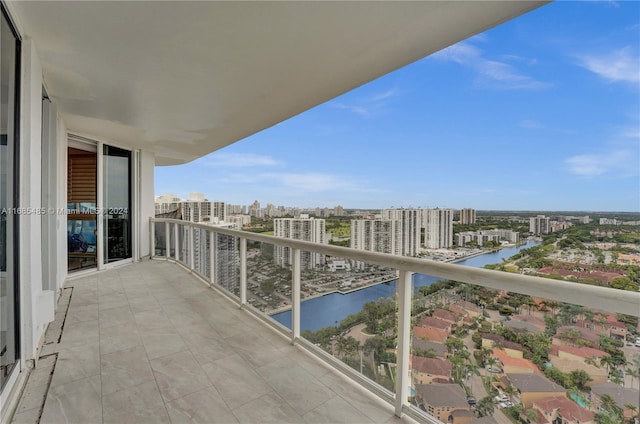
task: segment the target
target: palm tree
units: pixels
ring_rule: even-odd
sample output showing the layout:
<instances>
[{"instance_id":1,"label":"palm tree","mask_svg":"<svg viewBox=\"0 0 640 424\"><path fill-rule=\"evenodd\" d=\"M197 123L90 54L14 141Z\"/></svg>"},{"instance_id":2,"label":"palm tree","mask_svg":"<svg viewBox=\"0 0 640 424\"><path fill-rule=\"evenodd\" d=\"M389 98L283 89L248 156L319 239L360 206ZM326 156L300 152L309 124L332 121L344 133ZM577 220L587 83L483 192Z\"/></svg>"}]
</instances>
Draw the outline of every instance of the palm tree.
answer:
<instances>
[{"instance_id":1,"label":"palm tree","mask_svg":"<svg viewBox=\"0 0 640 424\"><path fill-rule=\"evenodd\" d=\"M616 404L614 400L610 395L605 393L601 396L600 397L600 408L606 411L613 411L617 409L619 409Z\"/></svg>"},{"instance_id":2,"label":"palm tree","mask_svg":"<svg viewBox=\"0 0 640 424\"><path fill-rule=\"evenodd\" d=\"M482 416L493 415L494 411L494 405L492 397L489 395L479 400L476 407L477 410L481 417Z\"/></svg>"}]
</instances>

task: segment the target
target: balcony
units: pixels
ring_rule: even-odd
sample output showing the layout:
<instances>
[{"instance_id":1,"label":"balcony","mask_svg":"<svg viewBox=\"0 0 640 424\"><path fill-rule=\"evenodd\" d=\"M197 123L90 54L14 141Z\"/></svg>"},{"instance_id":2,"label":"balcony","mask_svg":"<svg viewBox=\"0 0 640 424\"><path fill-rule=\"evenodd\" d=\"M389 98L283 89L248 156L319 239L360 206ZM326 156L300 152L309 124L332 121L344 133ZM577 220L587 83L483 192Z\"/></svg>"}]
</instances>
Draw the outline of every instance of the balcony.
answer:
<instances>
[{"instance_id":1,"label":"balcony","mask_svg":"<svg viewBox=\"0 0 640 424\"><path fill-rule=\"evenodd\" d=\"M250 315L175 264L161 261L146 261L69 281L60 299L57 320L50 326L39 362L32 372L14 419L16 423L31 422L53 423L233 422L388 422L394 415L391 407L297 347Z\"/></svg>"},{"instance_id":2,"label":"balcony","mask_svg":"<svg viewBox=\"0 0 640 424\"><path fill-rule=\"evenodd\" d=\"M466 423L474 420L482 397L492 397L491 390L500 390L500 400L491 409L495 422L510 422L505 411L522 404L522 414L539 412L547 405L523 387L531 383L524 357L513 361L507 357L518 349L506 342L492 341L495 356L487 369L454 358L474 346L451 346L444 354L450 363L441 376L423 373L416 359L412 325L423 319L418 305L440 305L446 297L447 289L430 298L412 292L413 272L507 293L520 293L535 297L573 304L576 316L588 309L639 316L640 294L567 282L277 238L205 225L166 219L152 219L150 232L155 260L147 261L69 281L60 299L56 321L49 328L40 361L31 374L25 393L13 419L17 422L51 422L349 422L388 422L399 416L405 421ZM304 289L321 294L331 285L305 269L303 260L310 252L358 261L379 274L397 274L394 316L387 331L397 339L396 348L367 353L365 339L351 352L339 340L369 336L357 324L326 342L306 340L305 321L315 319L301 306ZM290 253L290 270L279 270L285 286L272 289L273 281L264 269L284 252ZM451 391L451 397L473 394L479 403L439 407L430 396L441 389ZM282 325L267 315L290 308L290 325ZM581 413L594 414L602 405L597 402L595 396ZM582 396L577 390L570 392L555 384L559 397ZM398 360L375 361L376 370L366 364L382 353ZM513 373L512 382L505 385L503 377ZM441 384L443 378L459 384ZM615 384L609 393L615 397Z\"/></svg>"}]
</instances>

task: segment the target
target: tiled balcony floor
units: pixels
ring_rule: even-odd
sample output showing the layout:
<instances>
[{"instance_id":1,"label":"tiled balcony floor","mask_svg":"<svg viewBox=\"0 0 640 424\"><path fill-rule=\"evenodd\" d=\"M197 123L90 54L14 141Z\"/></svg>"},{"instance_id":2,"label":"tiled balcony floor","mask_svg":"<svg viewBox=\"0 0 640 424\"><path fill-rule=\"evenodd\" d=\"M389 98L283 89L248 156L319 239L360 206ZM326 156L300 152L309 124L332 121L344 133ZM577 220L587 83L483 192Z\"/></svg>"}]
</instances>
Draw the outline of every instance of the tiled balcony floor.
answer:
<instances>
[{"instance_id":1,"label":"tiled balcony floor","mask_svg":"<svg viewBox=\"0 0 640 424\"><path fill-rule=\"evenodd\" d=\"M340 423L400 422L393 414L392 407L329 367L292 345L284 338L174 264L162 261L146 261L69 281L65 292L70 294L69 306L60 341L55 333L66 308L63 299L57 313L58 320L51 325L40 363L32 373L27 388L14 417L14 422L33 422L41 414L40 423L160 423L165 422L238 423L315 423L319 422ZM31 379L43 377L36 373L44 366L43 375L50 374L54 353L58 354L50 384L33 385ZM38 405L38 392L47 393L44 408Z\"/></svg>"}]
</instances>

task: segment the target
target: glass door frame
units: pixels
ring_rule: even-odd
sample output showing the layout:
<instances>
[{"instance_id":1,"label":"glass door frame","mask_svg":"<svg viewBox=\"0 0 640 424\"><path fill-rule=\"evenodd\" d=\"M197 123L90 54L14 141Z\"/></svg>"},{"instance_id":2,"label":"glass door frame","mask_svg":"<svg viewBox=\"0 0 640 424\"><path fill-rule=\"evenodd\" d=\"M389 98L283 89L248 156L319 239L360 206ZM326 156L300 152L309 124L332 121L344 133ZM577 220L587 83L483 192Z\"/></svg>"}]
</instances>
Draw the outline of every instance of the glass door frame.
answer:
<instances>
[{"instance_id":1,"label":"glass door frame","mask_svg":"<svg viewBox=\"0 0 640 424\"><path fill-rule=\"evenodd\" d=\"M129 184L130 195L131 245L131 257L109 263L105 261L104 243L105 235L104 220L102 215L98 213L96 225L97 233L96 239L97 267L81 271L73 272L73 278L95 272L109 269L137 261L139 257L139 185L135 182L139 180L139 162L140 154L139 150L134 149L111 142L107 143L98 140L80 136L71 132L67 134L67 140L72 139L76 141L81 141L96 146L97 160L96 203L96 208L100 211L104 211L105 204L104 197L104 146L114 147L131 152L131 166Z\"/></svg>"},{"instance_id":2,"label":"glass door frame","mask_svg":"<svg viewBox=\"0 0 640 424\"><path fill-rule=\"evenodd\" d=\"M138 184L135 183L139 178L138 171L137 160L140 151L114 143L106 143L99 141L97 143L98 148L97 173L98 171L97 188L97 207L104 212L105 205L104 180L104 146L114 147L130 152L130 177L128 182L130 193L130 206L131 210L129 211L131 231L130 245L131 253L131 257L109 263L105 260L106 252L104 252L104 242L106 235L106 230L104 227L104 219L102 215L99 215L97 227L98 233L98 270L105 270L120 266L125 264L132 263L138 260L138 204L137 200L139 197Z\"/></svg>"}]
</instances>

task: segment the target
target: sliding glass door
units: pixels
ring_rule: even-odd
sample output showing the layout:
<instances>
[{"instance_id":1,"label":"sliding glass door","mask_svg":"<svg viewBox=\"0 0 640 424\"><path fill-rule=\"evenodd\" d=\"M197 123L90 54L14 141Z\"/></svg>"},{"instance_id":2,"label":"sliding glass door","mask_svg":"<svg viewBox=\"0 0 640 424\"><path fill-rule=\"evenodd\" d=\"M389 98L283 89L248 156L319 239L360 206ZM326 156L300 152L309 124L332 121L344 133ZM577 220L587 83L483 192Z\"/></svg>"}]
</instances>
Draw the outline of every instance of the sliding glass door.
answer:
<instances>
[{"instance_id":1,"label":"sliding glass door","mask_svg":"<svg viewBox=\"0 0 640 424\"><path fill-rule=\"evenodd\" d=\"M3 7L0 13L0 169L0 394L5 389L19 360L19 286L17 282L17 234L19 210L17 200L17 162L18 82L18 74L19 41L11 26ZM4 399L0 398L0 406Z\"/></svg>"},{"instance_id":2,"label":"sliding glass door","mask_svg":"<svg viewBox=\"0 0 640 424\"><path fill-rule=\"evenodd\" d=\"M104 230L103 245L104 265L114 262L132 258L131 187L132 165L132 152L104 144L103 149L103 226Z\"/></svg>"}]
</instances>

